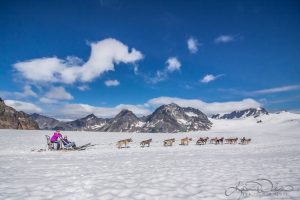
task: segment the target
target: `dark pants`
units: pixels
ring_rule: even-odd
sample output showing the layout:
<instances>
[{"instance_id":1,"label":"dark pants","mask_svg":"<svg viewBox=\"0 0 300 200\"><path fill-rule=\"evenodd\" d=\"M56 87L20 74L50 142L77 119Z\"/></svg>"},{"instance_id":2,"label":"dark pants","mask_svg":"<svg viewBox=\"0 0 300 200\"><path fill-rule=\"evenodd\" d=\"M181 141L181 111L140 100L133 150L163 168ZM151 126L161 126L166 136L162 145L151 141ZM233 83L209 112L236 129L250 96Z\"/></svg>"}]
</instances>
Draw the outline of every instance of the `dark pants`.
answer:
<instances>
[{"instance_id":1,"label":"dark pants","mask_svg":"<svg viewBox=\"0 0 300 200\"><path fill-rule=\"evenodd\" d=\"M58 141L53 142L56 144L57 148L58 151L60 148L60 142Z\"/></svg>"}]
</instances>

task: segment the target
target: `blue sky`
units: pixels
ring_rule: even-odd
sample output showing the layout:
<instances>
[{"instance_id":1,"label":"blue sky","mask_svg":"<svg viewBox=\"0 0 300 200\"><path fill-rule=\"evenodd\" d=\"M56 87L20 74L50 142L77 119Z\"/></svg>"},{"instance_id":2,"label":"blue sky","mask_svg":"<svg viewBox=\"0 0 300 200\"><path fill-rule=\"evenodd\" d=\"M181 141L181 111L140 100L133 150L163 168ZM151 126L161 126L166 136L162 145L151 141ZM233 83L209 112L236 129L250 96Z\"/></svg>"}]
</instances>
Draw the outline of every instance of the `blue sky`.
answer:
<instances>
[{"instance_id":1,"label":"blue sky","mask_svg":"<svg viewBox=\"0 0 300 200\"><path fill-rule=\"evenodd\" d=\"M93 112L100 116L107 117L112 116L124 108L129 108L139 115L147 114L160 104L173 102L183 105L190 105L200 109L209 114L234 110L248 107L263 106L272 111L285 109L295 111L300 111L300 25L300 1L175 1L108 1L104 0L76 1L39 1L0 1L0 8L0 95L11 107L28 112L38 112L60 118L71 119Z\"/></svg>"}]
</instances>

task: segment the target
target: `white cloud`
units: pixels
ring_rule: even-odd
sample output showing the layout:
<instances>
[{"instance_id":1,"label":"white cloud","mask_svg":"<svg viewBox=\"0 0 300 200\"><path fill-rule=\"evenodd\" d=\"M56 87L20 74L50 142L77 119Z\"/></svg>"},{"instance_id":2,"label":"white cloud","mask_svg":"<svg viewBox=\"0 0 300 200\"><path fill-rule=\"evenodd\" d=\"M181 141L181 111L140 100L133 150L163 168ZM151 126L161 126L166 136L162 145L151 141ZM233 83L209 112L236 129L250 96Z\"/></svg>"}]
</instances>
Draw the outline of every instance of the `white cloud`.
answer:
<instances>
[{"instance_id":1,"label":"white cloud","mask_svg":"<svg viewBox=\"0 0 300 200\"><path fill-rule=\"evenodd\" d=\"M201 81L203 83L207 83L212 81L216 79L214 75L208 74L209 75L205 75Z\"/></svg>"},{"instance_id":2,"label":"white cloud","mask_svg":"<svg viewBox=\"0 0 300 200\"><path fill-rule=\"evenodd\" d=\"M138 65L134 64L133 69L134 69L134 73L135 75L139 75L139 70Z\"/></svg>"},{"instance_id":3,"label":"white cloud","mask_svg":"<svg viewBox=\"0 0 300 200\"><path fill-rule=\"evenodd\" d=\"M203 83L208 83L215 80L220 77L224 75L222 74L215 76L211 74L208 74L204 76L200 81Z\"/></svg>"},{"instance_id":4,"label":"white cloud","mask_svg":"<svg viewBox=\"0 0 300 200\"><path fill-rule=\"evenodd\" d=\"M267 95L271 94L287 92L292 91L300 90L300 85L289 85L285 86L271 88L258 90L252 91L250 91L240 90L232 88L226 89L218 89L219 91L229 93L240 96L252 96ZM275 102L280 101L278 102L282 101L278 99L277 100L273 100L271 101L272 103ZM292 99L296 97L294 95L293 98L287 98L291 100ZM270 103L270 101L267 102Z\"/></svg>"},{"instance_id":5,"label":"white cloud","mask_svg":"<svg viewBox=\"0 0 300 200\"><path fill-rule=\"evenodd\" d=\"M32 90L31 86L28 85L24 87L24 92L22 93L26 96L38 97L38 95Z\"/></svg>"},{"instance_id":6,"label":"white cloud","mask_svg":"<svg viewBox=\"0 0 300 200\"><path fill-rule=\"evenodd\" d=\"M177 58L175 57L170 57L166 62L167 66L167 70L171 72L180 70L181 64Z\"/></svg>"},{"instance_id":7,"label":"white cloud","mask_svg":"<svg viewBox=\"0 0 300 200\"><path fill-rule=\"evenodd\" d=\"M148 78L147 76L147 81L148 79L151 83L155 84L162 81L166 80L168 76L168 72L166 70L162 71L158 70L157 72L156 70L156 73L154 77Z\"/></svg>"},{"instance_id":8,"label":"white cloud","mask_svg":"<svg viewBox=\"0 0 300 200\"><path fill-rule=\"evenodd\" d=\"M222 43L227 43L235 41L236 38L234 36L230 35L220 35L219 37L215 38L214 42L217 44Z\"/></svg>"},{"instance_id":9,"label":"white cloud","mask_svg":"<svg viewBox=\"0 0 300 200\"><path fill-rule=\"evenodd\" d=\"M50 91L49 91L45 94L45 98L53 100L72 100L73 98L73 96L64 89L66 88L60 87L52 87L51 86Z\"/></svg>"},{"instance_id":10,"label":"white cloud","mask_svg":"<svg viewBox=\"0 0 300 200\"><path fill-rule=\"evenodd\" d=\"M121 83L117 80L107 80L104 82L107 87L117 86Z\"/></svg>"},{"instance_id":11,"label":"white cloud","mask_svg":"<svg viewBox=\"0 0 300 200\"><path fill-rule=\"evenodd\" d=\"M169 57L166 62L166 67L162 70L157 70L154 77L148 78L150 77L146 77L149 82L155 84L161 81L163 81L167 79L169 73L173 73L175 71L179 71L181 67L181 64L179 60L175 57Z\"/></svg>"},{"instance_id":12,"label":"white cloud","mask_svg":"<svg viewBox=\"0 0 300 200\"><path fill-rule=\"evenodd\" d=\"M89 58L87 62L85 63L79 58L72 56L70 56L63 60L56 57L46 58L40 58L19 62L13 65L16 70L26 79L33 82L46 82L44 83L53 82L71 84L77 81L82 82L89 82L93 80L101 75L107 71L113 71L116 64L123 63L127 64L135 62L142 59L143 57L142 53L133 48L129 50L128 46L115 39L109 38L101 41L90 44L91 48L91 53Z\"/></svg>"},{"instance_id":13,"label":"white cloud","mask_svg":"<svg viewBox=\"0 0 300 200\"><path fill-rule=\"evenodd\" d=\"M196 39L192 37L190 37L187 42L188 50L189 48L190 53L194 54L197 53L199 44L197 40L198 39Z\"/></svg>"},{"instance_id":14,"label":"white cloud","mask_svg":"<svg viewBox=\"0 0 300 200\"><path fill-rule=\"evenodd\" d=\"M42 109L39 107L31 103L21 101L11 100L5 100L5 104L11 107L12 107L18 111L22 111L28 113L37 113L42 112Z\"/></svg>"},{"instance_id":15,"label":"white cloud","mask_svg":"<svg viewBox=\"0 0 300 200\"><path fill-rule=\"evenodd\" d=\"M143 59L143 55L133 47L129 53L128 47L119 41L114 39L110 39L106 39L96 43L91 44L92 51L89 59L84 65L81 71L82 75L81 80L85 82L86 81L90 81L96 77L100 76L103 72L107 71L114 70L114 64L118 64L122 62L127 64L128 63L134 63L139 60Z\"/></svg>"},{"instance_id":16,"label":"white cloud","mask_svg":"<svg viewBox=\"0 0 300 200\"><path fill-rule=\"evenodd\" d=\"M23 89L23 92L12 92L4 91L0 91L0 96L5 97L13 97L19 99L30 97L34 97L36 98L38 97L37 93L35 93L32 89L30 85L25 85Z\"/></svg>"},{"instance_id":17,"label":"white cloud","mask_svg":"<svg viewBox=\"0 0 300 200\"><path fill-rule=\"evenodd\" d=\"M4 91L0 91L0 97L5 98L12 96L13 93L12 92Z\"/></svg>"},{"instance_id":18,"label":"white cloud","mask_svg":"<svg viewBox=\"0 0 300 200\"><path fill-rule=\"evenodd\" d=\"M300 90L300 85L288 85L290 86L285 86L272 88L260 90L253 91L248 93L250 95L268 94L278 93L290 91L296 90Z\"/></svg>"},{"instance_id":19,"label":"white cloud","mask_svg":"<svg viewBox=\"0 0 300 200\"><path fill-rule=\"evenodd\" d=\"M59 115L60 118L75 119L79 119L77 118L83 117L92 113L99 117L105 118L109 118L113 117L123 110L123 109L127 109L132 111L135 114L139 116L147 115L151 113L152 112L144 107L145 106L139 105L131 105L121 104L115 107L97 107L86 104L67 104L62 108L58 110L57 109L56 115Z\"/></svg>"},{"instance_id":20,"label":"white cloud","mask_svg":"<svg viewBox=\"0 0 300 200\"><path fill-rule=\"evenodd\" d=\"M86 104L64 104L56 105L54 110L48 109L45 114L51 116L62 119L77 119L83 117L92 113L99 117L105 118L109 118L113 117L118 114L121 110L126 109L130 110L138 116L143 116L151 114L158 106L165 104L175 103L183 107L192 107L196 108L209 115L220 113L226 113L231 112L235 110L241 110L249 108L256 108L261 106L261 103L252 99L246 99L239 101L220 102L216 102L208 103L210 102L205 102L199 99L186 99L170 97L160 97L151 99L145 103L136 105L126 104L120 104L114 107L99 107Z\"/></svg>"},{"instance_id":21,"label":"white cloud","mask_svg":"<svg viewBox=\"0 0 300 200\"><path fill-rule=\"evenodd\" d=\"M246 99L239 101L220 102L216 102L208 103L198 99L185 99L169 97L157 97L159 98L150 99L146 104L146 105L155 106L166 104L175 103L183 107L192 107L196 108L200 110L206 114L209 115L221 113L226 113L231 112L237 110L241 110L249 108L256 108L261 106L261 103L258 102L252 99Z\"/></svg>"},{"instance_id":22,"label":"white cloud","mask_svg":"<svg viewBox=\"0 0 300 200\"><path fill-rule=\"evenodd\" d=\"M67 56L66 59L66 64L69 66L78 66L84 64L84 62L81 58L74 56Z\"/></svg>"},{"instance_id":23,"label":"white cloud","mask_svg":"<svg viewBox=\"0 0 300 200\"><path fill-rule=\"evenodd\" d=\"M300 114L300 109L291 109L288 111L296 114Z\"/></svg>"},{"instance_id":24,"label":"white cloud","mask_svg":"<svg viewBox=\"0 0 300 200\"><path fill-rule=\"evenodd\" d=\"M54 57L51 58L39 58L21 62L19 62L13 65L14 67L24 78L34 82L57 82L59 81L59 77L57 77L58 73L63 71L66 67L63 62L64 61Z\"/></svg>"},{"instance_id":25,"label":"white cloud","mask_svg":"<svg viewBox=\"0 0 300 200\"><path fill-rule=\"evenodd\" d=\"M78 88L81 92L82 91L90 90L90 87L87 85L80 85L82 86L78 86Z\"/></svg>"},{"instance_id":26,"label":"white cloud","mask_svg":"<svg viewBox=\"0 0 300 200\"><path fill-rule=\"evenodd\" d=\"M40 102L47 104L51 104L58 103L58 100L50 99L45 97L41 97L39 100L40 100Z\"/></svg>"}]
</instances>

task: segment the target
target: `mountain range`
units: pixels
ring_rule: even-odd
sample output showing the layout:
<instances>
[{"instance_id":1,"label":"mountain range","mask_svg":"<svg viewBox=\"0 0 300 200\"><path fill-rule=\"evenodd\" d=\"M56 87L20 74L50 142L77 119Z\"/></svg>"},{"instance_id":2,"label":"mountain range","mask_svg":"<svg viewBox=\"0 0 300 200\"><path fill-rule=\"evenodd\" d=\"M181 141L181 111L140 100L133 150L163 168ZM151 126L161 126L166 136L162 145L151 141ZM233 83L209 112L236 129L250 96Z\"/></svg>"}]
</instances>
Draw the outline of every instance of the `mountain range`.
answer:
<instances>
[{"instance_id":1,"label":"mountain range","mask_svg":"<svg viewBox=\"0 0 300 200\"><path fill-rule=\"evenodd\" d=\"M237 119L249 117L253 117L256 118L263 115L267 115L269 114L267 110L263 108L259 107L260 108L251 108L243 110L238 111L234 111L230 113L222 114L217 114L212 116L211 118L216 119Z\"/></svg>"},{"instance_id":2,"label":"mountain range","mask_svg":"<svg viewBox=\"0 0 300 200\"><path fill-rule=\"evenodd\" d=\"M150 115L141 117L137 117L132 111L125 109L123 110L113 118L99 118L93 114L87 116L76 120L67 122L58 120L53 118L34 113L34 114L29 115L23 112L19 112L9 106L5 105L4 101L0 98L0 128L13 129L31 129L54 130L56 129L68 131L88 131L111 132L146 132L155 133L159 132L168 133L178 132L201 131L209 130L212 126L212 123L206 115L199 110L191 107L181 107L174 103L160 106ZM210 117L213 119L236 119L252 117L257 118L257 117L269 114L267 110L263 108L251 108L224 114L217 114Z\"/></svg>"},{"instance_id":3,"label":"mountain range","mask_svg":"<svg viewBox=\"0 0 300 200\"><path fill-rule=\"evenodd\" d=\"M138 118L132 111L125 109L114 117L109 119L99 118L92 114L80 119L68 122L62 122L55 119L37 114L32 114L31 116L39 125L40 129L45 129L52 130L56 129L74 131L90 131L113 132L150 132L154 133L159 132L185 132L192 131L209 130L213 124L204 113L197 109L189 107L181 107L176 104L172 103L173 104L163 105L157 108L151 115Z\"/></svg>"}]
</instances>

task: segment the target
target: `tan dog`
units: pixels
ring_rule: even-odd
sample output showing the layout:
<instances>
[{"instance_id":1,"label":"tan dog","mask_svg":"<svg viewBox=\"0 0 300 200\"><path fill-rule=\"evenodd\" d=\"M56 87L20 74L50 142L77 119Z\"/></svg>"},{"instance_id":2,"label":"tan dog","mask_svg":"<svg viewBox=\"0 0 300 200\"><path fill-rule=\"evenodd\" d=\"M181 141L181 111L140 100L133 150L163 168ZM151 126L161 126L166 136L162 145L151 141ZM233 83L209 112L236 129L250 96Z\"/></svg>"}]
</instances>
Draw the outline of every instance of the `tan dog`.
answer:
<instances>
[{"instance_id":1,"label":"tan dog","mask_svg":"<svg viewBox=\"0 0 300 200\"><path fill-rule=\"evenodd\" d=\"M188 145L190 140L191 142L192 140L192 138L184 137L186 138L181 139L181 144L179 145Z\"/></svg>"},{"instance_id":2,"label":"tan dog","mask_svg":"<svg viewBox=\"0 0 300 200\"><path fill-rule=\"evenodd\" d=\"M151 141L152 143L152 139L147 139L149 140L145 140L140 142L140 146L143 147L147 144L149 148L150 146Z\"/></svg>"},{"instance_id":3,"label":"tan dog","mask_svg":"<svg viewBox=\"0 0 300 200\"><path fill-rule=\"evenodd\" d=\"M164 140L164 146L172 146L175 141L175 138L170 139Z\"/></svg>"},{"instance_id":4,"label":"tan dog","mask_svg":"<svg viewBox=\"0 0 300 200\"><path fill-rule=\"evenodd\" d=\"M236 144L238 140L237 136L236 138L231 138L233 137L229 138L226 138L225 141L226 143L231 144Z\"/></svg>"},{"instance_id":5,"label":"tan dog","mask_svg":"<svg viewBox=\"0 0 300 200\"><path fill-rule=\"evenodd\" d=\"M226 138L225 141L225 143L231 144L232 138Z\"/></svg>"},{"instance_id":6,"label":"tan dog","mask_svg":"<svg viewBox=\"0 0 300 200\"><path fill-rule=\"evenodd\" d=\"M210 139L210 143L213 144L215 144L218 139L217 137Z\"/></svg>"},{"instance_id":7,"label":"tan dog","mask_svg":"<svg viewBox=\"0 0 300 200\"><path fill-rule=\"evenodd\" d=\"M130 138L128 139L121 140L117 142L117 146L118 148L122 148L122 146L123 144L125 148L127 148L127 144L128 146L129 142L132 142L132 139Z\"/></svg>"}]
</instances>

